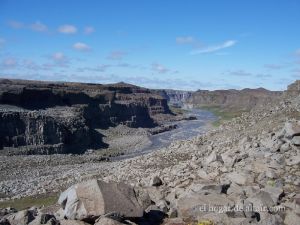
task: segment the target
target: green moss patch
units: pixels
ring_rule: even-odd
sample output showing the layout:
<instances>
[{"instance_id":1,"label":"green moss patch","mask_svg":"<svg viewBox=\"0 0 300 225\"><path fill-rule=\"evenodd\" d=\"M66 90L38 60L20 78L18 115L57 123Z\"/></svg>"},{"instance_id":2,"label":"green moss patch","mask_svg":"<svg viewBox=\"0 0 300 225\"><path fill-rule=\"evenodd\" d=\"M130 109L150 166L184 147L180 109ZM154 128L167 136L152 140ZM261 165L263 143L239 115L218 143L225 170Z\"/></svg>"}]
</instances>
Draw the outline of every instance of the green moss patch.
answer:
<instances>
[{"instance_id":1,"label":"green moss patch","mask_svg":"<svg viewBox=\"0 0 300 225\"><path fill-rule=\"evenodd\" d=\"M11 200L0 202L0 208L5 208L10 207L14 208L18 210L21 210L32 207L33 206L39 207L44 206L48 206L52 205L56 203L58 199L58 196L56 195L52 195L50 196L46 196L28 197L23 197L25 198Z\"/></svg>"}]
</instances>

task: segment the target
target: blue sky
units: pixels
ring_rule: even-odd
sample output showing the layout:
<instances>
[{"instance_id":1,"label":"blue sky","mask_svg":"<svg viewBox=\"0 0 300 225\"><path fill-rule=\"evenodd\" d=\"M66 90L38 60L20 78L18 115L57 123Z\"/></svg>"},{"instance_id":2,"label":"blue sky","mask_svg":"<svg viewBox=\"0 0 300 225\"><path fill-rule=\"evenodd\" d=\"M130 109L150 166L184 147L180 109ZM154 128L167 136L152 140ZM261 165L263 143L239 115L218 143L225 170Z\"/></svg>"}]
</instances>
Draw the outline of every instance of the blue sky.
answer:
<instances>
[{"instance_id":1,"label":"blue sky","mask_svg":"<svg viewBox=\"0 0 300 225\"><path fill-rule=\"evenodd\" d=\"M253 0L249 1L231 0L190 0L184 1L166 0L162 1L154 0L76 0L0 0L0 77L24 79L110 83L122 81L152 88L168 88L188 90L207 89L251 88L264 87L273 90L284 90L287 85L300 77L300 0Z\"/></svg>"}]
</instances>

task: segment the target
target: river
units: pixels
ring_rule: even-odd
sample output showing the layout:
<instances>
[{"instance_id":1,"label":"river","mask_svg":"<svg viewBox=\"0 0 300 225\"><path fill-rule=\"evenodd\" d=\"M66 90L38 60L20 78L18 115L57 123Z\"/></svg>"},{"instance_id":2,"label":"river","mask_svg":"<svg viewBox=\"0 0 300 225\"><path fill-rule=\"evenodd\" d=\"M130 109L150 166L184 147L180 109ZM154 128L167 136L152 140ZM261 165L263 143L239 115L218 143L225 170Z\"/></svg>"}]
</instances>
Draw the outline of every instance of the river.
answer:
<instances>
[{"instance_id":1,"label":"river","mask_svg":"<svg viewBox=\"0 0 300 225\"><path fill-rule=\"evenodd\" d=\"M211 112L206 110L196 109L191 109L187 111L187 116L194 116L198 119L194 120L189 120L177 121L170 124L176 124L177 128L170 131L165 132L153 135L149 137L151 144L138 150L131 153L125 154L127 155L117 156L118 160L121 159L129 158L151 152L161 148L169 146L173 142L181 140L186 140L194 137L207 131L210 123L216 120L218 118Z\"/></svg>"}]
</instances>

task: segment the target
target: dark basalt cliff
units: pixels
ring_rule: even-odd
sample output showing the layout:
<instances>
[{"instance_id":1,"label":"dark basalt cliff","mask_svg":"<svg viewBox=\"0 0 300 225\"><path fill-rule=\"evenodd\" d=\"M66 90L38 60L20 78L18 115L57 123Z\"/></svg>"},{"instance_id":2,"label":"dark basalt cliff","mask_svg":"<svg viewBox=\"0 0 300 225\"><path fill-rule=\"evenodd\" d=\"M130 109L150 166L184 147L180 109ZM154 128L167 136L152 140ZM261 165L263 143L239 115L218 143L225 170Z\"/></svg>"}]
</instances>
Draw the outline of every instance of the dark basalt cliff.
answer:
<instances>
[{"instance_id":1,"label":"dark basalt cliff","mask_svg":"<svg viewBox=\"0 0 300 225\"><path fill-rule=\"evenodd\" d=\"M180 106L180 107L184 105L184 103L188 101L191 97L193 93L194 92L189 91L175 90L170 89L160 90L159 89L154 91L157 93L168 100L169 104L173 105L174 106Z\"/></svg>"},{"instance_id":2,"label":"dark basalt cliff","mask_svg":"<svg viewBox=\"0 0 300 225\"><path fill-rule=\"evenodd\" d=\"M300 80L296 80L295 82L289 85L287 89L284 93L285 96L288 97L294 97L299 95L300 93Z\"/></svg>"},{"instance_id":3,"label":"dark basalt cliff","mask_svg":"<svg viewBox=\"0 0 300 225\"><path fill-rule=\"evenodd\" d=\"M101 134L97 130L120 124L124 124L131 127L154 127L157 122L155 119L158 114L169 114L170 112L167 104L167 100L147 89L123 83L108 85L80 83L61 83L19 80L0 79L0 152L7 154L41 154L64 153L81 153L88 149L95 149L105 146L101 140Z\"/></svg>"},{"instance_id":4,"label":"dark basalt cliff","mask_svg":"<svg viewBox=\"0 0 300 225\"><path fill-rule=\"evenodd\" d=\"M256 89L251 89L233 90L235 89L227 90L217 90L213 91L203 90L199 90L193 93L190 98L185 102L193 107L210 106L218 106L227 109L246 110L246 111L250 110L255 107L263 106L267 103L274 101L279 98L283 93L279 91L271 91L261 88Z\"/></svg>"}]
</instances>

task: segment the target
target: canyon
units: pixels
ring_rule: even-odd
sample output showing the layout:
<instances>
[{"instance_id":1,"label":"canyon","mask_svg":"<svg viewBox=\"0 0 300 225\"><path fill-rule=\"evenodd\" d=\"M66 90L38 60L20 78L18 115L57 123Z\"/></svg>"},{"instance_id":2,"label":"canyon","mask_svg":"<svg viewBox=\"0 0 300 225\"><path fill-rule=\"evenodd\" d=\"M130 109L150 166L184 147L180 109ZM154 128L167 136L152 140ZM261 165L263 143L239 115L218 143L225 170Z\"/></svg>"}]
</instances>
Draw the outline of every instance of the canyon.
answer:
<instances>
[{"instance_id":1,"label":"canyon","mask_svg":"<svg viewBox=\"0 0 300 225\"><path fill-rule=\"evenodd\" d=\"M16 154L20 153L25 154L81 153L88 149L96 149L104 146L102 139L102 135L98 130L121 124L131 127L146 127L150 128L158 125L165 115L172 116L167 104L167 100L147 89L123 83L109 85L91 84L42 82L19 80L8 80L2 79L0 82L0 150L1 153Z\"/></svg>"},{"instance_id":2,"label":"canyon","mask_svg":"<svg viewBox=\"0 0 300 225\"><path fill-rule=\"evenodd\" d=\"M71 224L120 225L124 224L143 225L186 225L191 224L224 225L242 225L246 224L269 225L297 225L299 221L300 178L300 101L299 80L292 84L283 92L273 92L262 89L250 90L206 91L186 92L167 90L150 90L122 83L113 85L100 85L69 83L64 84L24 81L6 81L1 88L1 136L3 151L14 149L20 153L20 146L44 146L48 144L54 147L58 142L66 145L61 152L57 151L28 152L24 155L14 154L0 155L0 225L25 224ZM128 134L125 138L118 139L124 146L129 136L139 135L144 138L143 133L152 130L154 137L160 125L167 121L178 123L186 121L180 120L171 112L168 103L177 107L187 107L217 106L225 110L244 110L242 114L215 127L211 126L204 132L187 139L175 140L168 145L131 157L125 157L118 160L106 160L96 151L90 151L91 143L84 143L94 136L87 132L88 139L82 129L93 130L102 135L101 144L108 143L103 141L110 136ZM46 205L37 203L16 209L8 207L23 199L42 199L53 195L54 201ZM86 146L85 154L60 154L73 152L68 149L75 144ZM73 134L71 142L64 143L62 128ZM35 101L33 96L26 94L30 86L40 94ZM139 111L129 107L133 100L135 107L144 109L145 115L139 114L132 118ZM99 107L104 105L110 110L98 117ZM99 101L104 96L114 96L108 101ZM166 137L177 129L163 133ZM45 89L48 97L42 97ZM84 98L76 98L83 93ZM139 124L144 119L149 122ZM124 104L130 108L125 111ZM119 108L123 111L112 111ZM121 116L124 110L126 117ZM85 153L78 150L75 153ZM102 123L95 121L101 119Z\"/></svg>"}]
</instances>

